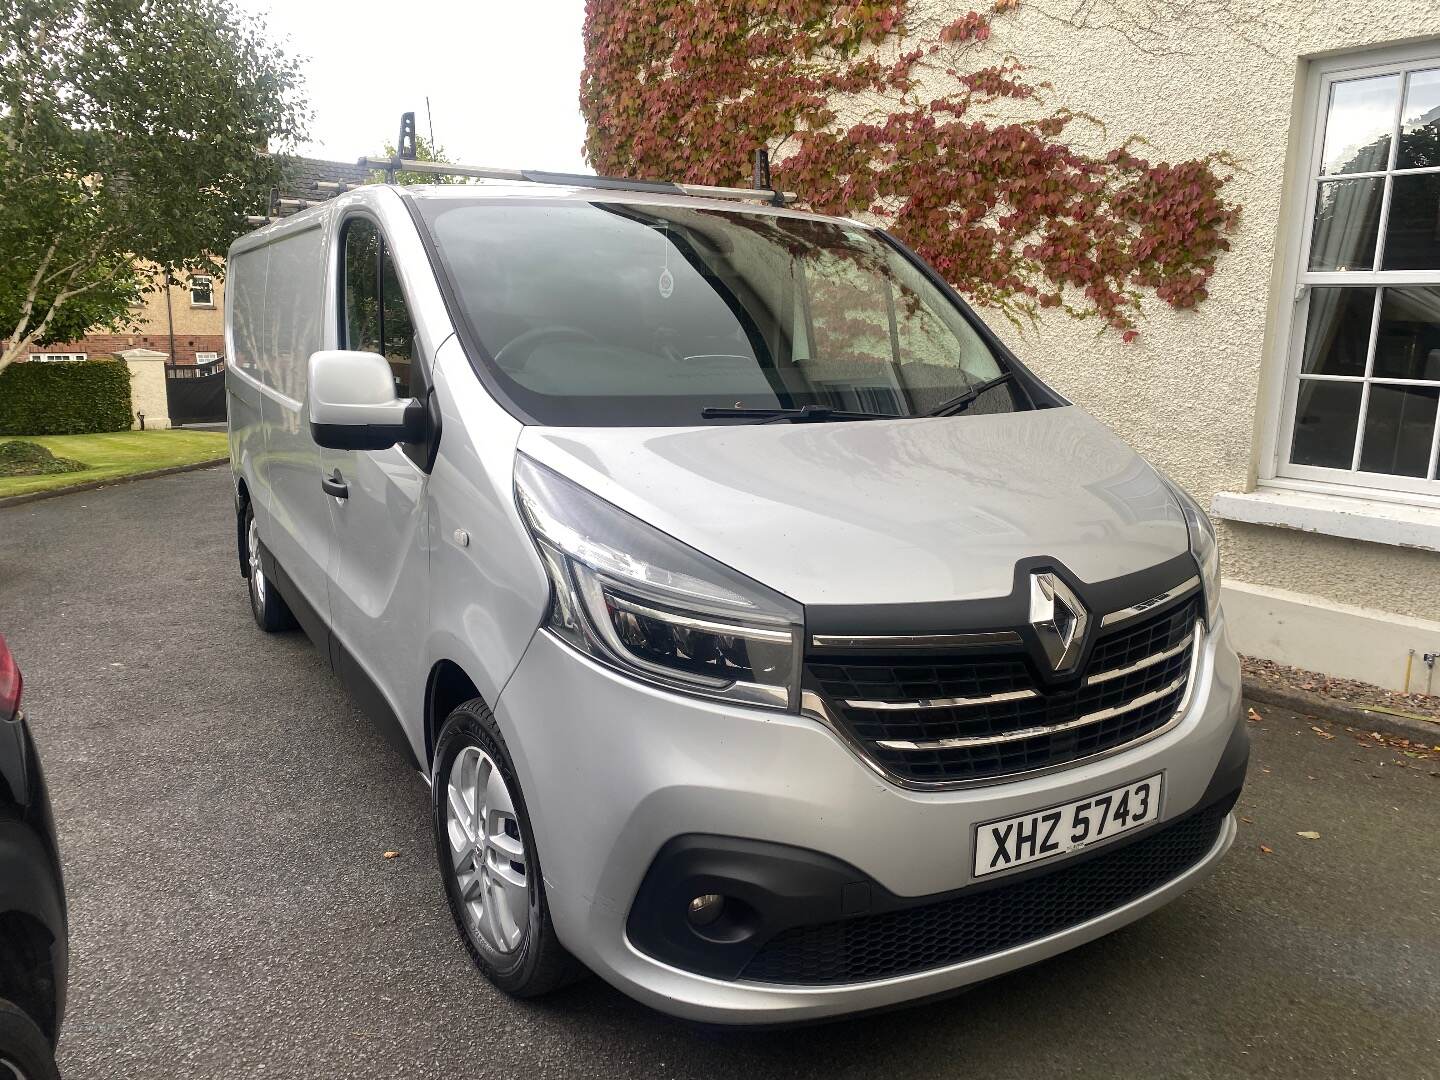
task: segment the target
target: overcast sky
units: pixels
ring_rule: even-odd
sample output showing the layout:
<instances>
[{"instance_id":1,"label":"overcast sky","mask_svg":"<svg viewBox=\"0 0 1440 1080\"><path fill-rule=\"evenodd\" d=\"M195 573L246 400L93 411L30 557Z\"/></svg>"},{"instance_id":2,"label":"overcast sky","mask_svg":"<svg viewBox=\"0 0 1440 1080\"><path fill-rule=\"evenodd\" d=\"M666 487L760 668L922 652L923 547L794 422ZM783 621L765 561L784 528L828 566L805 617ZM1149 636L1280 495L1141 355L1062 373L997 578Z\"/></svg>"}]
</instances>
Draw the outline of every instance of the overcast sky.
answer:
<instances>
[{"instance_id":1,"label":"overcast sky","mask_svg":"<svg viewBox=\"0 0 1440 1080\"><path fill-rule=\"evenodd\" d=\"M289 38L289 50L307 58L307 93L314 112L311 143L301 150L311 156L350 161L395 142L402 112L415 111L420 135L428 135L425 98L429 95L435 140L456 160L472 164L587 172L581 152L583 127L578 111L578 83L582 60L583 0L472 0L464 4L434 0L353 0L343 6L279 0L240 0L241 8L264 15L274 38Z\"/></svg>"}]
</instances>

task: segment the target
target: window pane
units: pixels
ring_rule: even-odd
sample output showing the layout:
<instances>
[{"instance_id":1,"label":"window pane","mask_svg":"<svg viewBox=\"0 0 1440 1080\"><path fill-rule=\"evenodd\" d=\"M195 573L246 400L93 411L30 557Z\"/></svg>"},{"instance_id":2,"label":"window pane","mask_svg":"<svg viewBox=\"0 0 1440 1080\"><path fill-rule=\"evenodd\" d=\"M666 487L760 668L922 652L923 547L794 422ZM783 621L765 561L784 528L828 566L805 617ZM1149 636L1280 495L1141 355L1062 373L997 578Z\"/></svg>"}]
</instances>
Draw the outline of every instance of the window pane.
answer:
<instances>
[{"instance_id":1,"label":"window pane","mask_svg":"<svg viewBox=\"0 0 1440 1080\"><path fill-rule=\"evenodd\" d=\"M809 290L810 315L815 337L813 360L826 363L850 364L855 362L888 365L893 358L885 281L837 253L819 252L806 260L805 277Z\"/></svg>"},{"instance_id":2,"label":"window pane","mask_svg":"<svg viewBox=\"0 0 1440 1080\"><path fill-rule=\"evenodd\" d=\"M918 295L907 288L896 289L897 333L901 368L912 411L930 411L956 395L956 363L963 379L975 384L986 382L1001 374L999 364L977 333L955 313L949 317L924 303ZM1014 411L1008 387L1002 386L983 393L967 411L976 415L991 411ZM903 277L910 269L902 267L896 270Z\"/></svg>"},{"instance_id":3,"label":"window pane","mask_svg":"<svg viewBox=\"0 0 1440 1080\"><path fill-rule=\"evenodd\" d=\"M377 266L379 255L379 236L374 224L358 218L346 226L344 274L346 349L381 352Z\"/></svg>"},{"instance_id":4,"label":"window pane","mask_svg":"<svg viewBox=\"0 0 1440 1080\"><path fill-rule=\"evenodd\" d=\"M1354 180L1325 181L1320 184L1308 268L1315 271L1340 270L1373 270L1384 180L1378 177Z\"/></svg>"},{"instance_id":5,"label":"window pane","mask_svg":"<svg viewBox=\"0 0 1440 1080\"><path fill-rule=\"evenodd\" d=\"M1440 286L1387 288L1383 293L1373 374L1378 377L1433 380L1440 381Z\"/></svg>"},{"instance_id":6,"label":"window pane","mask_svg":"<svg viewBox=\"0 0 1440 1080\"><path fill-rule=\"evenodd\" d=\"M1302 371L1312 374L1364 376L1374 306L1375 288L1316 287L1312 291L1308 313Z\"/></svg>"},{"instance_id":7,"label":"window pane","mask_svg":"<svg viewBox=\"0 0 1440 1080\"><path fill-rule=\"evenodd\" d=\"M1299 385L1291 461L1296 464L1345 469L1351 466L1363 384L1302 380Z\"/></svg>"},{"instance_id":8,"label":"window pane","mask_svg":"<svg viewBox=\"0 0 1440 1080\"><path fill-rule=\"evenodd\" d=\"M1426 477L1440 389L1430 387L1408 388L1372 383L1367 411L1360 466L1362 471L1419 477Z\"/></svg>"},{"instance_id":9,"label":"window pane","mask_svg":"<svg viewBox=\"0 0 1440 1080\"><path fill-rule=\"evenodd\" d=\"M1397 74L1339 82L1333 84L1325 132L1322 172L1328 174L1381 171L1387 168L1400 79Z\"/></svg>"},{"instance_id":10,"label":"window pane","mask_svg":"<svg viewBox=\"0 0 1440 1080\"><path fill-rule=\"evenodd\" d=\"M1402 111L1402 126L1396 168L1414 168L1440 165L1440 68L1413 72L1408 76L1405 106Z\"/></svg>"},{"instance_id":11,"label":"window pane","mask_svg":"<svg viewBox=\"0 0 1440 1080\"><path fill-rule=\"evenodd\" d=\"M1387 222L1383 269L1392 270L1415 269L1440 269L1440 173L1394 176L1390 210Z\"/></svg>"},{"instance_id":12,"label":"window pane","mask_svg":"<svg viewBox=\"0 0 1440 1080\"><path fill-rule=\"evenodd\" d=\"M893 366L894 353L890 331L889 297L893 297L893 285L875 273L875 267L848 256L846 252L816 251L804 259L804 279L809 292L810 323L814 334L809 357L797 356L797 361L826 403L834 407L896 413L906 412Z\"/></svg>"},{"instance_id":13,"label":"window pane","mask_svg":"<svg viewBox=\"0 0 1440 1080\"><path fill-rule=\"evenodd\" d=\"M386 248L381 255L381 286L383 306L383 354L389 363L395 379L397 396L410 397L410 373L414 347L414 333L413 326L392 258Z\"/></svg>"}]
</instances>

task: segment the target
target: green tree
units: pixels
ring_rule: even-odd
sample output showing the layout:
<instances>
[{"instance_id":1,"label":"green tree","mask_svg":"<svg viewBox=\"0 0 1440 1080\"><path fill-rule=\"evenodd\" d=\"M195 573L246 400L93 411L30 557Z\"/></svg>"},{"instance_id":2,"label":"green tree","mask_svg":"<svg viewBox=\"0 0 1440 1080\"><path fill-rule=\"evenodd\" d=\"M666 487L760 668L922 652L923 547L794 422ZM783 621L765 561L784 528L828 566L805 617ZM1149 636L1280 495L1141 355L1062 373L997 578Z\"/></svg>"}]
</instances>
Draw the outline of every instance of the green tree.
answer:
<instances>
[{"instance_id":1,"label":"green tree","mask_svg":"<svg viewBox=\"0 0 1440 1080\"><path fill-rule=\"evenodd\" d=\"M191 4L180 0L10 0L0 5L0 316L0 371L33 346L78 336L91 328L120 328L132 320L130 304L158 281L151 271L222 273L222 255L281 177L281 162L270 154L291 149L304 137L307 121L298 62L268 40L263 22L222 5Z\"/></svg>"},{"instance_id":2,"label":"green tree","mask_svg":"<svg viewBox=\"0 0 1440 1080\"><path fill-rule=\"evenodd\" d=\"M416 145L416 160L445 164L455 164L454 160L440 144L433 144L426 138L417 134L415 139ZM432 176L416 173L409 173L397 171L393 182L402 185L435 184L453 184L468 183L468 178L457 176ZM387 140L381 157L393 159L397 153L395 145ZM387 183L385 172L381 171L371 171L369 183Z\"/></svg>"}]
</instances>

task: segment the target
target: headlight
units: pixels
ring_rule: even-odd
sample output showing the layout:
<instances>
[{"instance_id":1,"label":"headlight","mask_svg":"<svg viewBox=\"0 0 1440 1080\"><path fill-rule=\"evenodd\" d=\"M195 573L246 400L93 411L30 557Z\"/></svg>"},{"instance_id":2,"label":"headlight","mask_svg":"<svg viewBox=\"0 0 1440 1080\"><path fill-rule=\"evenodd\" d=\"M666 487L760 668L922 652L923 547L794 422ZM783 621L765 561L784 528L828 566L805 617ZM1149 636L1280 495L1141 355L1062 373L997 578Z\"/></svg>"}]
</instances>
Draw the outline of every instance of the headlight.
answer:
<instances>
[{"instance_id":1,"label":"headlight","mask_svg":"<svg viewBox=\"0 0 1440 1080\"><path fill-rule=\"evenodd\" d=\"M1206 602L1206 625L1213 628L1220 613L1220 573L1218 547L1213 525L1204 511L1187 492L1172 482L1167 482L1181 509L1188 529L1191 552L1198 565Z\"/></svg>"},{"instance_id":2,"label":"headlight","mask_svg":"<svg viewBox=\"0 0 1440 1080\"><path fill-rule=\"evenodd\" d=\"M803 610L798 603L751 580L639 520L521 454L514 470L517 500L551 580L553 597L546 626L574 647L637 678L698 695L791 710L798 707Z\"/></svg>"}]
</instances>

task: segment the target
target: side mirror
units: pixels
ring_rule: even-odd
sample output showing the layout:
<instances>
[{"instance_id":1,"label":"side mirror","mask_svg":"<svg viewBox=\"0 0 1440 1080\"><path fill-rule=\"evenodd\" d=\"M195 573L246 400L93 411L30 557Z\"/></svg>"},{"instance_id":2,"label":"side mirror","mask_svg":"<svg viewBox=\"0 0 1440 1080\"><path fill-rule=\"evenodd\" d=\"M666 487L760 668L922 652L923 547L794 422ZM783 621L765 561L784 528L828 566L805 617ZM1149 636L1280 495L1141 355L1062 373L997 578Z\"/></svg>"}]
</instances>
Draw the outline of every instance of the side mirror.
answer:
<instances>
[{"instance_id":1,"label":"side mirror","mask_svg":"<svg viewBox=\"0 0 1440 1080\"><path fill-rule=\"evenodd\" d=\"M345 450L372 450L388 448L398 443L417 442L424 439L427 421L424 406L414 398L401 399L396 396L393 376L388 363L376 352L328 350L312 354L308 363L309 418L312 437L320 447Z\"/></svg>"}]
</instances>

